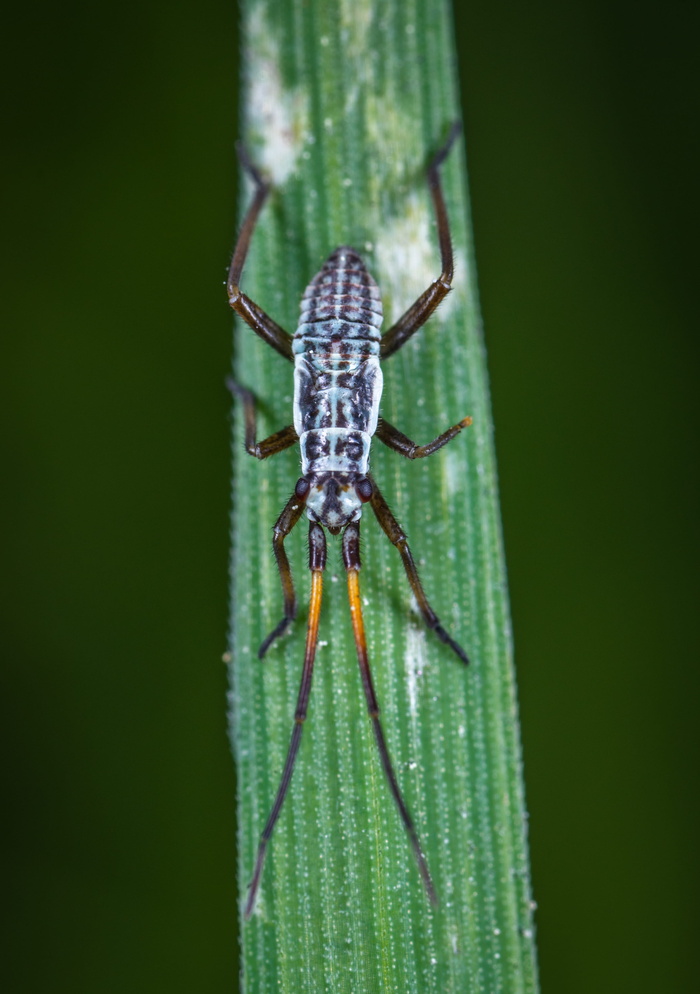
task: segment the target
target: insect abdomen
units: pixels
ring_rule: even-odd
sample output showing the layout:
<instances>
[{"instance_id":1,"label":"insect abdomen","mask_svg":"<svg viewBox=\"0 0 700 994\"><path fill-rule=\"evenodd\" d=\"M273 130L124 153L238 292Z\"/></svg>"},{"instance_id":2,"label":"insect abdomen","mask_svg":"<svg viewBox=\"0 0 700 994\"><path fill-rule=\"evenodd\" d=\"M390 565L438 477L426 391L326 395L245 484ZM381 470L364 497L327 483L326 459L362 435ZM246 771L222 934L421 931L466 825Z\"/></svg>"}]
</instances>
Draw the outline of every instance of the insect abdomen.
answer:
<instances>
[{"instance_id":1,"label":"insect abdomen","mask_svg":"<svg viewBox=\"0 0 700 994\"><path fill-rule=\"evenodd\" d=\"M293 350L295 354L312 353L316 363L327 368L340 368L334 363L346 361L353 365L353 360L363 356L379 354L380 327L383 319L381 300L378 287L358 253L349 247L341 247L334 251L306 289L302 299L300 321L294 337Z\"/></svg>"},{"instance_id":2,"label":"insect abdomen","mask_svg":"<svg viewBox=\"0 0 700 994\"><path fill-rule=\"evenodd\" d=\"M294 337L295 374L294 423L300 439L303 473L365 474L367 470L370 440L376 429L383 377L379 365L379 349L382 308L378 287L355 250L342 246L334 251L308 286L302 299L300 322Z\"/></svg>"}]
</instances>

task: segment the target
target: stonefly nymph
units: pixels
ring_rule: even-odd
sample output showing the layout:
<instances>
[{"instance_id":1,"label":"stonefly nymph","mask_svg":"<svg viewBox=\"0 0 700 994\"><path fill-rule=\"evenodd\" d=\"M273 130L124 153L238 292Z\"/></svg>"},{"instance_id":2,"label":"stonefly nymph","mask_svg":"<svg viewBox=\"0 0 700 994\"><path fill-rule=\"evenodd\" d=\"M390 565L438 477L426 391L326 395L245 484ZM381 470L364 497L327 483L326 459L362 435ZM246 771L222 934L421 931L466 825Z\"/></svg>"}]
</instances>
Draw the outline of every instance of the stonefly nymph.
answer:
<instances>
[{"instance_id":1,"label":"stonefly nymph","mask_svg":"<svg viewBox=\"0 0 700 994\"><path fill-rule=\"evenodd\" d=\"M425 624L467 665L468 656L444 629L426 597L405 535L368 470L372 436L408 459L425 458L443 447L472 422L467 416L426 445L418 445L379 415L383 379L380 363L395 353L422 327L452 287L453 259L448 217L440 180L440 169L461 129L455 122L445 143L429 164L427 175L436 217L442 269L441 274L390 329L381 334L382 307L379 289L357 251L344 245L334 250L302 295L300 323L292 337L238 288L256 222L271 187L239 145L240 160L254 185L254 195L240 231L227 280L228 303L263 340L294 365L293 423L257 442L255 400L250 390L233 382L229 385L244 407L246 452L261 460L300 442L302 474L274 527L273 546L282 586L285 614L259 648L260 658L293 621L296 613L296 597L284 542L305 511L309 521L309 558L311 589L303 670L290 745L275 800L261 836L244 914L249 919L255 904L267 848L290 785L307 712L317 643L326 553L325 527L334 537L342 532L342 556L346 574L352 626L364 692L383 769L409 838L429 899L436 904L435 890L414 823L400 791L383 732L369 664L359 588L360 554L360 522L364 504L369 504L388 539L397 548Z\"/></svg>"}]
</instances>

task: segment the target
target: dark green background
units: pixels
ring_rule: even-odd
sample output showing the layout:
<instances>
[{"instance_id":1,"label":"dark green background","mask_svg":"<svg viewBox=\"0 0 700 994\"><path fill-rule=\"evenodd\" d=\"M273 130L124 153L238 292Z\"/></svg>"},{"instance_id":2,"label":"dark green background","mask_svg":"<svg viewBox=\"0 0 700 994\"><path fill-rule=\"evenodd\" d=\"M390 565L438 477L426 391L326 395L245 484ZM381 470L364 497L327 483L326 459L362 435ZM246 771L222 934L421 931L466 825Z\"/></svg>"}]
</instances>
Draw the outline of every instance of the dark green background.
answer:
<instances>
[{"instance_id":1,"label":"dark green background","mask_svg":"<svg viewBox=\"0 0 700 994\"><path fill-rule=\"evenodd\" d=\"M229 475L227 373L232 325L222 287L235 221L238 12L222 0L189 4L148 1L111 7L83 3L15 8L7 43L4 208L2 423L4 586L2 597L3 813L11 927L3 931L12 992L219 992L236 990L234 778L225 731L225 650ZM681 992L691 989L696 953L698 803L694 773L697 673L697 342L698 108L695 4L480 2L460 5L458 23L477 256L491 376L520 692L543 988L550 992Z\"/></svg>"}]
</instances>

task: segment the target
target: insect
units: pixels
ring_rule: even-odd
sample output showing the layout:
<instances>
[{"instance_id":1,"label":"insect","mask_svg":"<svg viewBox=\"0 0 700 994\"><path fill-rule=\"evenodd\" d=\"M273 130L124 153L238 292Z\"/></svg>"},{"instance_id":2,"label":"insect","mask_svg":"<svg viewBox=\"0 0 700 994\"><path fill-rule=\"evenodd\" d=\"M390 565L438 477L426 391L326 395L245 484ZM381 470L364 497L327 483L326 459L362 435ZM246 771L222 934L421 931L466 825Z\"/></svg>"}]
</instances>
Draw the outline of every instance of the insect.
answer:
<instances>
[{"instance_id":1,"label":"insect","mask_svg":"<svg viewBox=\"0 0 700 994\"><path fill-rule=\"evenodd\" d=\"M381 334L382 306L378 287L357 251L344 245L333 252L303 293L299 326L292 337L238 288L256 222L271 187L239 145L240 160L254 185L254 196L240 230L227 281L229 304L264 341L294 365L293 424L257 442L255 400L251 391L233 382L229 385L244 407L246 452L262 460L300 442L302 474L273 529L273 549L280 575L284 604L283 617L259 648L260 659L292 622L296 613L296 597L284 541L305 512L309 520L309 558L311 589L303 669L290 744L276 797L261 836L244 914L249 919L255 904L268 845L290 785L307 714L317 642L326 554L325 530L341 537L354 639L365 696L382 766L411 844L428 897L436 904L436 893L414 823L403 798L385 740L368 657L360 595L360 522L364 505L369 504L386 536L398 551L425 624L467 665L467 655L445 630L426 598L405 534L369 472L369 453L372 436L408 459L425 458L440 449L472 422L467 416L426 445L418 445L379 415L382 386L381 362L397 352L426 321L452 288L453 260L448 217L440 180L440 169L461 129L455 122L446 141L430 163L427 173L436 218L442 269L441 274L390 329Z\"/></svg>"}]
</instances>

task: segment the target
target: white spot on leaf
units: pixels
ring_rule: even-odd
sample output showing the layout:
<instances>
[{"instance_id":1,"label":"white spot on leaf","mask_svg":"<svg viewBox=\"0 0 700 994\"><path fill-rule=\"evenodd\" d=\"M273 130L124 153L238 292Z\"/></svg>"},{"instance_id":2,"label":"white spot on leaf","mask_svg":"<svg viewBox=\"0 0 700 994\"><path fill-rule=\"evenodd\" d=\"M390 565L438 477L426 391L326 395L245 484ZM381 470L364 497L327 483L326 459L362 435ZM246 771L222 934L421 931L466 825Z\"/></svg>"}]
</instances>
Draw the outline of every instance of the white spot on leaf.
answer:
<instances>
[{"instance_id":1,"label":"white spot on leaf","mask_svg":"<svg viewBox=\"0 0 700 994\"><path fill-rule=\"evenodd\" d=\"M417 723L419 711L418 702L419 682L428 663L426 652L426 643L425 632L409 624L406 631L406 645L404 657L404 664L406 675L406 683L409 701L409 714L413 725ZM414 610L418 610L414 599Z\"/></svg>"},{"instance_id":2,"label":"white spot on leaf","mask_svg":"<svg viewBox=\"0 0 700 994\"><path fill-rule=\"evenodd\" d=\"M393 219L379 232L375 246L375 255L378 278L387 307L387 320L391 324L401 316L440 274L441 263L436 226L427 190L421 195L416 191L408 195L402 205L402 214ZM457 294L449 294L435 313L435 318L445 322L454 306L461 306L461 301L451 299ZM464 280L466 271L463 256L460 252L455 259L455 272Z\"/></svg>"},{"instance_id":3,"label":"white spot on leaf","mask_svg":"<svg viewBox=\"0 0 700 994\"><path fill-rule=\"evenodd\" d=\"M250 22L248 127L255 139L255 161L276 186L281 185L295 169L297 161L303 151L305 136L309 130L308 95L302 88L292 89L285 87L280 70L281 59L280 42L265 17L263 5L251 11Z\"/></svg>"}]
</instances>

